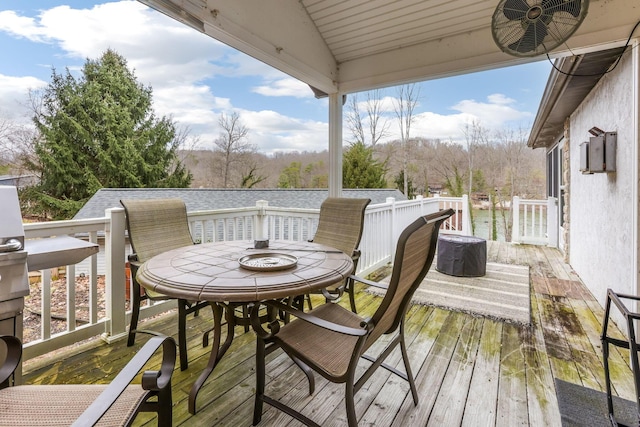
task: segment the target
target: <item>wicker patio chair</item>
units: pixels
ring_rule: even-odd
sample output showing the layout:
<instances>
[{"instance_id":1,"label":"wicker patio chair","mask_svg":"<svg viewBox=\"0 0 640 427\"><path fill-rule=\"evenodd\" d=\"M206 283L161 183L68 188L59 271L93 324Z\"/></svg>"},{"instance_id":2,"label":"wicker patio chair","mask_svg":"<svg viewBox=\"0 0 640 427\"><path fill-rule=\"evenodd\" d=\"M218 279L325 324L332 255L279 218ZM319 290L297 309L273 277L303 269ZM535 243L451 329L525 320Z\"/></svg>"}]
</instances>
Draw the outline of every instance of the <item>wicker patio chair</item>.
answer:
<instances>
[{"instance_id":1,"label":"wicker patio chair","mask_svg":"<svg viewBox=\"0 0 640 427\"><path fill-rule=\"evenodd\" d=\"M16 427L61 426L130 426L139 412L157 412L158 426L172 426L172 406L171 377L175 366L176 348L174 340L169 337L154 336L142 347L110 384L72 385L19 385L11 386L13 372L21 361L22 347L20 340L13 336L0 335L0 342L5 342L7 355L4 362L0 367L0 425ZM130 384L161 345L163 349L161 367L159 371L147 371L142 374L142 384Z\"/></svg>"},{"instance_id":2,"label":"wicker patio chair","mask_svg":"<svg viewBox=\"0 0 640 427\"><path fill-rule=\"evenodd\" d=\"M418 405L418 395L411 370L404 338L404 320L412 295L425 277L433 261L440 224L455 212L450 209L419 218L405 229L399 237L389 286L354 277L359 281L371 286L386 288L386 293L372 317L363 318L337 304L324 304L307 313L303 312L278 301L264 301L265 306L290 313L295 319L281 326L279 322L272 322L267 330L263 329L256 317L256 313L252 313L253 325L258 334L256 356L256 389L253 424L260 423L264 401L307 425L318 426L315 422L286 404L265 395L265 357L278 348L282 348L294 361L301 362L310 374L310 393L313 393L312 372L317 372L331 382L344 383L348 425L352 427L357 425L354 395L380 366L408 381L410 386L414 404ZM401 372L383 362L386 358L399 344L406 372ZM394 334L385 349L374 357L364 353L384 334ZM361 357L372 363L356 380L357 366ZM252 310L259 310L257 304Z\"/></svg>"},{"instance_id":3,"label":"wicker patio chair","mask_svg":"<svg viewBox=\"0 0 640 427\"><path fill-rule=\"evenodd\" d=\"M128 230L132 253L129 257L132 282L130 296L132 312L127 345L132 347L137 332L156 334L155 332L137 329L139 317L141 302L147 299L158 301L172 298L148 289L142 288L136 279L136 273L142 264L156 255L177 248L192 245L193 241L190 233L185 203L181 199L170 198L166 199L126 200L120 201L125 210ZM186 337L186 315L193 313L197 315L199 309L208 306L208 302L197 302L178 299L178 341L181 371L187 369L188 365Z\"/></svg>"},{"instance_id":4,"label":"wicker patio chair","mask_svg":"<svg viewBox=\"0 0 640 427\"><path fill-rule=\"evenodd\" d=\"M317 230L312 241L318 243L333 247L351 256L353 260L355 269L361 254L358 248L363 233L364 217L366 207L371 201L370 199L342 198L327 198L321 205ZM357 313L356 303L355 303L353 282L352 278L347 278L343 283L321 290L327 301L334 300L345 293L349 295L352 312ZM309 307L313 308L310 300L307 296Z\"/></svg>"}]
</instances>

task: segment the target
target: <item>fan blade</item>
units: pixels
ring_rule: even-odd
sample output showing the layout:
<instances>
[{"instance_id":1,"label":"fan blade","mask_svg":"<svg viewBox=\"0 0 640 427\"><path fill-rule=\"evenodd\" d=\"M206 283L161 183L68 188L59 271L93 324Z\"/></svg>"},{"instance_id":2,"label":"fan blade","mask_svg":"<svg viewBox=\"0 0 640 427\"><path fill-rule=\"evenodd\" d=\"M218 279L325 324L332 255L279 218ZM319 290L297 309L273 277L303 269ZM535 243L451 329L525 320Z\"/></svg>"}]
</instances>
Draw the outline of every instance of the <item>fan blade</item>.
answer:
<instances>
[{"instance_id":1,"label":"fan blade","mask_svg":"<svg viewBox=\"0 0 640 427\"><path fill-rule=\"evenodd\" d=\"M510 20L520 20L524 18L526 14L530 7L525 0L506 0L504 4L503 10L503 14Z\"/></svg>"},{"instance_id":2,"label":"fan blade","mask_svg":"<svg viewBox=\"0 0 640 427\"><path fill-rule=\"evenodd\" d=\"M579 17L581 10L582 0L571 0L567 1L559 0L544 0L541 6L545 14L552 14L559 11L569 13L575 17Z\"/></svg>"},{"instance_id":3,"label":"fan blade","mask_svg":"<svg viewBox=\"0 0 640 427\"><path fill-rule=\"evenodd\" d=\"M536 21L528 26L523 36L518 41L508 45L509 49L522 53L530 52L534 50L542 43L548 32L545 23L541 21Z\"/></svg>"}]
</instances>

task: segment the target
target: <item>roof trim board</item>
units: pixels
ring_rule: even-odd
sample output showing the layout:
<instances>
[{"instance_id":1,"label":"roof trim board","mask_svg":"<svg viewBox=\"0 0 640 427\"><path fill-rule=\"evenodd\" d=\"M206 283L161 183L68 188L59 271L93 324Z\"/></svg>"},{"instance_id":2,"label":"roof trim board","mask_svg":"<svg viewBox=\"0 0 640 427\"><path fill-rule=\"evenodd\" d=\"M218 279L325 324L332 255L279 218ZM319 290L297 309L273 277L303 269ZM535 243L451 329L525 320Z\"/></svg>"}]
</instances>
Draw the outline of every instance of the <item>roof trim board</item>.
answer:
<instances>
[{"instance_id":1,"label":"roof trim board","mask_svg":"<svg viewBox=\"0 0 640 427\"><path fill-rule=\"evenodd\" d=\"M570 116L601 79L604 74L624 51L625 46L559 59L555 61L556 69L552 69L527 144L530 148L550 147L554 145L563 132L565 119ZM566 75L562 73L575 74L573 75Z\"/></svg>"}]
</instances>

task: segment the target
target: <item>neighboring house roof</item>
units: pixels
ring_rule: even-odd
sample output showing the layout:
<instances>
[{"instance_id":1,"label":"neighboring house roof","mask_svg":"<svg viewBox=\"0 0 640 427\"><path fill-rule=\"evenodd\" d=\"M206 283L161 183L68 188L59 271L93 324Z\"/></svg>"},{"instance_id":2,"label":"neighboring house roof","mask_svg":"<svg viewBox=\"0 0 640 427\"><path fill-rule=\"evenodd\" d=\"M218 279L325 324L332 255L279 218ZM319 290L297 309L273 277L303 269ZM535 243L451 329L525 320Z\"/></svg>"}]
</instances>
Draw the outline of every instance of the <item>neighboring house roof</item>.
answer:
<instances>
[{"instance_id":1,"label":"neighboring house roof","mask_svg":"<svg viewBox=\"0 0 640 427\"><path fill-rule=\"evenodd\" d=\"M620 56L624 52L625 47L611 49L570 57L556 59L548 80L528 141L527 145L532 148L549 147L556 143L564 128L564 122L576 109L598 82L604 74Z\"/></svg>"},{"instance_id":2,"label":"neighboring house roof","mask_svg":"<svg viewBox=\"0 0 640 427\"><path fill-rule=\"evenodd\" d=\"M15 186L20 188L25 186L32 185L36 183L37 179L35 175L0 175L0 185Z\"/></svg>"},{"instance_id":3,"label":"neighboring house roof","mask_svg":"<svg viewBox=\"0 0 640 427\"><path fill-rule=\"evenodd\" d=\"M197 211L255 206L258 200L267 200L270 206L288 208L310 208L319 209L322 202L328 195L328 189L124 189L102 188L80 209L73 219L99 218L105 216L105 210L112 207L122 207L119 200L127 199L180 198L185 202L188 212ZM343 196L355 198L371 198L372 204L383 203L389 197L393 197L397 200L407 200L403 193L395 189L342 189Z\"/></svg>"}]
</instances>

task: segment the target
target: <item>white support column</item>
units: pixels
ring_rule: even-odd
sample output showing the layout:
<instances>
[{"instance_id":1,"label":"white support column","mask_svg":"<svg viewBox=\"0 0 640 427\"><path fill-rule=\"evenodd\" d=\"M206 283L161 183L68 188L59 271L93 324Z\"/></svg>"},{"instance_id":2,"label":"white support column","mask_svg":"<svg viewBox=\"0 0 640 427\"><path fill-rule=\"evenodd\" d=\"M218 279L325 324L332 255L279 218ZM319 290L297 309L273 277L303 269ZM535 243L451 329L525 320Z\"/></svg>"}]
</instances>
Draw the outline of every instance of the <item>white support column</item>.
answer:
<instances>
[{"instance_id":1,"label":"white support column","mask_svg":"<svg viewBox=\"0 0 640 427\"><path fill-rule=\"evenodd\" d=\"M466 193L462 197L462 208L463 216L462 214L463 219L462 230L463 235L473 235L473 231L471 223L471 216L469 211L470 207L469 201L469 197Z\"/></svg>"},{"instance_id":2,"label":"white support column","mask_svg":"<svg viewBox=\"0 0 640 427\"><path fill-rule=\"evenodd\" d=\"M640 295L640 226L639 222L640 202L640 192L638 186L638 181L640 178L640 152L638 148L640 141L640 52L637 51L640 44L640 39L635 39L632 45L632 66L633 72L632 76L633 112L632 116L633 124L633 158L636 166L633 169L634 178L632 188L632 211L631 216L634 220L632 226L633 246L633 258L636 264L633 270L636 272L633 278L636 282L632 285L632 289L635 289L636 295ZM640 310L640 303L636 301L636 306L631 308L637 312ZM640 340L640 330L636 330L636 338Z\"/></svg>"},{"instance_id":3,"label":"white support column","mask_svg":"<svg viewBox=\"0 0 640 427\"><path fill-rule=\"evenodd\" d=\"M342 192L342 117L343 97L341 93L331 93L329 96L329 186L329 197L340 197Z\"/></svg>"},{"instance_id":4,"label":"white support column","mask_svg":"<svg viewBox=\"0 0 640 427\"><path fill-rule=\"evenodd\" d=\"M105 332L102 337L106 342L112 342L126 335L125 286L125 232L126 226L125 213L123 208L112 208L105 211L106 216L109 220L105 232L105 260L106 264L105 279L106 293L105 297L106 301L106 315L110 320L107 324Z\"/></svg>"}]
</instances>

